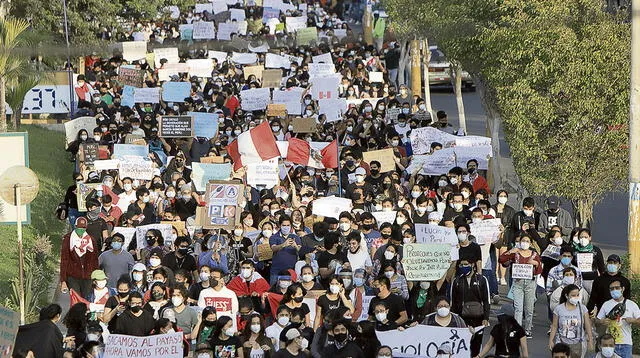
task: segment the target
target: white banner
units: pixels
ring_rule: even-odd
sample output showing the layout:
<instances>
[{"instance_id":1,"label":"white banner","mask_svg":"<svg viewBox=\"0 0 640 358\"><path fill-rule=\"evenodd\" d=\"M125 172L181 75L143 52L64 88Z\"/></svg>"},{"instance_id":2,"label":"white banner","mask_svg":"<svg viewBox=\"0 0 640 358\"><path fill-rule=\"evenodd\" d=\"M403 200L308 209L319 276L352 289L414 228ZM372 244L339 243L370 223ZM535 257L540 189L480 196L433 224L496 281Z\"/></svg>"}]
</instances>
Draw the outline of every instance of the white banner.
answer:
<instances>
[{"instance_id":1,"label":"white banner","mask_svg":"<svg viewBox=\"0 0 640 358\"><path fill-rule=\"evenodd\" d=\"M298 29L302 29L307 28L307 16L301 16L299 17L286 17L285 21L286 27L286 31L289 33L295 33Z\"/></svg>"},{"instance_id":2,"label":"white banner","mask_svg":"<svg viewBox=\"0 0 640 358\"><path fill-rule=\"evenodd\" d=\"M420 173L424 175L438 175L447 174L450 169L456 166L456 160L455 153L453 148L446 148L436 151L432 154L420 155L414 155L410 164L406 169L408 173L412 173L421 166Z\"/></svg>"},{"instance_id":3,"label":"white banner","mask_svg":"<svg viewBox=\"0 0 640 358\"><path fill-rule=\"evenodd\" d=\"M343 76L336 74L338 75L328 74L321 77L312 77L310 81L311 81L312 85L311 92L313 98L318 100L331 99L338 99L339 96L338 91L338 87Z\"/></svg>"},{"instance_id":4,"label":"white banner","mask_svg":"<svg viewBox=\"0 0 640 358\"><path fill-rule=\"evenodd\" d=\"M76 140L78 133L81 129L86 129L90 136L96 126L96 121L95 117L83 116L69 121L65 123L64 122L66 140L67 144L71 143L72 141Z\"/></svg>"},{"instance_id":5,"label":"white banner","mask_svg":"<svg viewBox=\"0 0 640 358\"><path fill-rule=\"evenodd\" d=\"M244 65L248 65L253 64L258 62L257 54L253 53L243 53L233 52L232 59L233 63Z\"/></svg>"},{"instance_id":6,"label":"white banner","mask_svg":"<svg viewBox=\"0 0 640 358\"><path fill-rule=\"evenodd\" d=\"M110 334L107 338L105 343L104 358L119 358L142 357L183 358L183 348L182 344L184 332L174 332L165 334L151 335L142 337L114 334Z\"/></svg>"},{"instance_id":7,"label":"white banner","mask_svg":"<svg viewBox=\"0 0 640 358\"><path fill-rule=\"evenodd\" d=\"M319 114L324 114L326 117L326 122L331 122L338 121L342 119L342 114L347 112L347 103L345 98L333 98L331 99L322 99L318 100L319 110Z\"/></svg>"},{"instance_id":8,"label":"white banner","mask_svg":"<svg viewBox=\"0 0 640 358\"><path fill-rule=\"evenodd\" d=\"M431 224L422 224L416 223L415 226L416 238L416 242L421 243L446 243L452 245L457 245L458 243L457 236L454 228L452 228Z\"/></svg>"},{"instance_id":9,"label":"white banner","mask_svg":"<svg viewBox=\"0 0 640 358\"><path fill-rule=\"evenodd\" d=\"M214 22L199 21L193 23L193 36L192 34L194 40L201 39L215 39L216 34L215 29Z\"/></svg>"},{"instance_id":10,"label":"white banner","mask_svg":"<svg viewBox=\"0 0 640 358\"><path fill-rule=\"evenodd\" d=\"M335 67L333 63L309 63L308 66L308 72L311 77L318 76L323 76L330 75L336 73Z\"/></svg>"},{"instance_id":11,"label":"white banner","mask_svg":"<svg viewBox=\"0 0 640 358\"><path fill-rule=\"evenodd\" d=\"M476 242L481 245L490 244L497 241L500 230L499 228L501 224L501 219L485 219L477 223L470 223L471 236L472 235L476 237Z\"/></svg>"},{"instance_id":12,"label":"white banner","mask_svg":"<svg viewBox=\"0 0 640 358\"><path fill-rule=\"evenodd\" d=\"M273 94L273 99L272 103L277 104L285 104L289 115L301 115L302 109L301 99L305 89L300 87L293 87L283 90L278 90L274 89Z\"/></svg>"},{"instance_id":13,"label":"white banner","mask_svg":"<svg viewBox=\"0 0 640 358\"><path fill-rule=\"evenodd\" d=\"M269 190L279 183L279 172L278 159L274 158L260 163L251 163L247 165L247 184L253 187L263 186Z\"/></svg>"},{"instance_id":14,"label":"white banner","mask_svg":"<svg viewBox=\"0 0 640 358\"><path fill-rule=\"evenodd\" d=\"M270 53L266 53L265 58L265 68L281 68L290 69L292 61L299 64L302 62L302 58L289 55L280 56L280 55Z\"/></svg>"},{"instance_id":15,"label":"white banner","mask_svg":"<svg viewBox=\"0 0 640 358\"><path fill-rule=\"evenodd\" d=\"M333 62L332 57L330 53L327 53L323 54L315 56L312 57L313 63L319 63L332 64Z\"/></svg>"},{"instance_id":16,"label":"white banner","mask_svg":"<svg viewBox=\"0 0 640 358\"><path fill-rule=\"evenodd\" d=\"M313 209L312 214L326 217L330 217L338 219L340 214L344 211L351 211L352 207L353 207L351 199L342 198L333 196L328 197L320 198L313 201Z\"/></svg>"},{"instance_id":17,"label":"white banner","mask_svg":"<svg viewBox=\"0 0 640 358\"><path fill-rule=\"evenodd\" d=\"M210 77L213 70L213 63L211 59L190 59L185 62L189 68L189 73L191 76L204 77Z\"/></svg>"},{"instance_id":18,"label":"white banner","mask_svg":"<svg viewBox=\"0 0 640 358\"><path fill-rule=\"evenodd\" d=\"M424 154L430 152L430 146L432 142L437 142L441 144L445 147L454 147L452 146L464 147L491 146L491 138L479 136L458 136L445 132L433 127L423 127L412 130L410 137L412 148L414 154Z\"/></svg>"},{"instance_id":19,"label":"white banner","mask_svg":"<svg viewBox=\"0 0 640 358\"><path fill-rule=\"evenodd\" d=\"M470 358L470 341L472 335L468 328L453 328L422 325L408 328L403 331L394 330L382 332L376 331L376 334L381 344L392 347L393 353L393 357L437 357L438 348L445 343L449 343L454 354L450 357L461 358Z\"/></svg>"},{"instance_id":20,"label":"white banner","mask_svg":"<svg viewBox=\"0 0 640 358\"><path fill-rule=\"evenodd\" d=\"M129 41L127 42L121 42L122 55L124 59L130 62L146 58L147 46L147 42L143 41Z\"/></svg>"},{"instance_id":21,"label":"white banner","mask_svg":"<svg viewBox=\"0 0 640 358\"><path fill-rule=\"evenodd\" d=\"M228 22L230 23L220 23L218 26L217 40L225 40L230 41L231 39L231 34L236 33L237 35L238 31L238 24L236 23L232 23Z\"/></svg>"},{"instance_id":22,"label":"white banner","mask_svg":"<svg viewBox=\"0 0 640 358\"><path fill-rule=\"evenodd\" d=\"M256 88L252 89L244 90L240 92L241 102L241 108L246 111L265 110L268 104L271 102L270 97L270 88Z\"/></svg>"},{"instance_id":23,"label":"white banner","mask_svg":"<svg viewBox=\"0 0 640 358\"><path fill-rule=\"evenodd\" d=\"M373 215L377 222L378 226L382 224L383 223L392 223L395 221L397 213L396 211L379 211L375 212L370 213Z\"/></svg>"},{"instance_id":24,"label":"white banner","mask_svg":"<svg viewBox=\"0 0 640 358\"><path fill-rule=\"evenodd\" d=\"M154 87L152 88L135 88L134 93L134 103L150 103L154 104L160 102L160 87Z\"/></svg>"},{"instance_id":25,"label":"white banner","mask_svg":"<svg viewBox=\"0 0 640 358\"><path fill-rule=\"evenodd\" d=\"M128 177L133 179L146 180L152 180L154 171L153 164L152 160L135 159L139 157L126 157L126 159L120 161L118 166L119 172L119 176L122 178Z\"/></svg>"},{"instance_id":26,"label":"white banner","mask_svg":"<svg viewBox=\"0 0 640 358\"><path fill-rule=\"evenodd\" d=\"M178 50L175 46L171 48L158 48L154 49L154 59L156 68L160 68L160 60L164 58L167 59L168 63L178 63L180 59L179 57Z\"/></svg>"}]
</instances>

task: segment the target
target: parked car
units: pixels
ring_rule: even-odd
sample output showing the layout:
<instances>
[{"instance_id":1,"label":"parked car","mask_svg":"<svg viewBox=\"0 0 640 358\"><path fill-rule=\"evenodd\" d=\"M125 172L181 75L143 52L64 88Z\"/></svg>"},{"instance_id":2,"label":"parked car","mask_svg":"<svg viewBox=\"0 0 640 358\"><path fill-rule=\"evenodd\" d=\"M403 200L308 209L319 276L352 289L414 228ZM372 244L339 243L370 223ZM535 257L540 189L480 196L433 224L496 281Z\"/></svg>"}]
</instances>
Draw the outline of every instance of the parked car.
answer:
<instances>
[{"instance_id":1,"label":"parked car","mask_svg":"<svg viewBox=\"0 0 640 358\"><path fill-rule=\"evenodd\" d=\"M431 56L429 66L429 85L432 87L452 87L454 84L451 72L451 65L442 51L436 46L429 46ZM475 85L469 73L463 70L462 73L462 89L475 90Z\"/></svg>"}]
</instances>

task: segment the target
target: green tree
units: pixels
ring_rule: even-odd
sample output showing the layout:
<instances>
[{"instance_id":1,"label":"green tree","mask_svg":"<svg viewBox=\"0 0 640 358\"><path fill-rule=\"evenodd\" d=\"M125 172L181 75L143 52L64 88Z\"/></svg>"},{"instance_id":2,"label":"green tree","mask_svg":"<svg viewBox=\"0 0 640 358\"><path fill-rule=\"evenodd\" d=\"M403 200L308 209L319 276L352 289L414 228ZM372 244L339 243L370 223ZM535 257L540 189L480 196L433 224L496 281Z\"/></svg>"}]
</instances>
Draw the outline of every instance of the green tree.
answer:
<instances>
[{"instance_id":1,"label":"green tree","mask_svg":"<svg viewBox=\"0 0 640 358\"><path fill-rule=\"evenodd\" d=\"M0 132L6 132L7 128L6 119L6 103L7 93L6 89L7 83L11 81L19 75L20 71L24 70L24 65L26 60L17 53L16 48L23 44L24 37L21 36L28 27L28 23L24 20L12 18L0 18Z\"/></svg>"}]
</instances>

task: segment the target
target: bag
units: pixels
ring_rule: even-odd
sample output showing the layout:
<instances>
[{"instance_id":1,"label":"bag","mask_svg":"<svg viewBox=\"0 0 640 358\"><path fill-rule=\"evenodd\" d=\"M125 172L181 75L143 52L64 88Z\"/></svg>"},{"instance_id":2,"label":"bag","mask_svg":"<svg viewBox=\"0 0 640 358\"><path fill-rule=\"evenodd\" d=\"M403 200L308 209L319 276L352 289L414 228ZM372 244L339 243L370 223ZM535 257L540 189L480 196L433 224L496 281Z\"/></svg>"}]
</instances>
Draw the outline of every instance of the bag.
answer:
<instances>
[{"instance_id":1,"label":"bag","mask_svg":"<svg viewBox=\"0 0 640 358\"><path fill-rule=\"evenodd\" d=\"M64 202L62 202L56 207L55 212L56 217L60 220L66 220L68 216L68 204Z\"/></svg>"},{"instance_id":2,"label":"bag","mask_svg":"<svg viewBox=\"0 0 640 358\"><path fill-rule=\"evenodd\" d=\"M484 318L484 311L482 303L473 301L471 302L464 302L463 305L461 315L464 319L470 318L475 319Z\"/></svg>"},{"instance_id":3,"label":"bag","mask_svg":"<svg viewBox=\"0 0 640 358\"><path fill-rule=\"evenodd\" d=\"M626 310L626 297L622 302L615 305L605 317L611 320L617 320L618 318L623 316Z\"/></svg>"}]
</instances>

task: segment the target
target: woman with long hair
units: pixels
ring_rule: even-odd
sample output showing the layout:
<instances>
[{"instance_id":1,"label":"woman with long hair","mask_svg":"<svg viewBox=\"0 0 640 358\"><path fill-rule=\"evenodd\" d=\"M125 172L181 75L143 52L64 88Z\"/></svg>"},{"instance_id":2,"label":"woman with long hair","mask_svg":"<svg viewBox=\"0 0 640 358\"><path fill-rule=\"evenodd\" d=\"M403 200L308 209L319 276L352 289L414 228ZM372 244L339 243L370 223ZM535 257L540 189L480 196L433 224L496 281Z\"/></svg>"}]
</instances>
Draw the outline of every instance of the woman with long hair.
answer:
<instances>
[{"instance_id":1,"label":"woman with long hair","mask_svg":"<svg viewBox=\"0 0 640 358\"><path fill-rule=\"evenodd\" d=\"M250 314L250 316L240 338L243 348L244 358L269 358L273 351L273 346L271 340L265 334L265 326L264 321L261 315L257 313Z\"/></svg>"},{"instance_id":2,"label":"woman with long hair","mask_svg":"<svg viewBox=\"0 0 640 358\"><path fill-rule=\"evenodd\" d=\"M581 358L585 356L587 347L590 352L594 349L591 325L591 321L588 310L581 302L580 289L577 285L572 284L566 286L563 290L560 299L560 304L554 309L550 335L549 336L549 349L551 350L556 343L563 343L569 345L571 349L571 358Z\"/></svg>"},{"instance_id":3,"label":"woman with long hair","mask_svg":"<svg viewBox=\"0 0 640 358\"><path fill-rule=\"evenodd\" d=\"M233 326L232 318L226 316L222 316L217 319L215 328L208 341L214 353L214 357L238 358L243 356L243 348L240 343L240 339L235 335L235 330Z\"/></svg>"}]
</instances>

